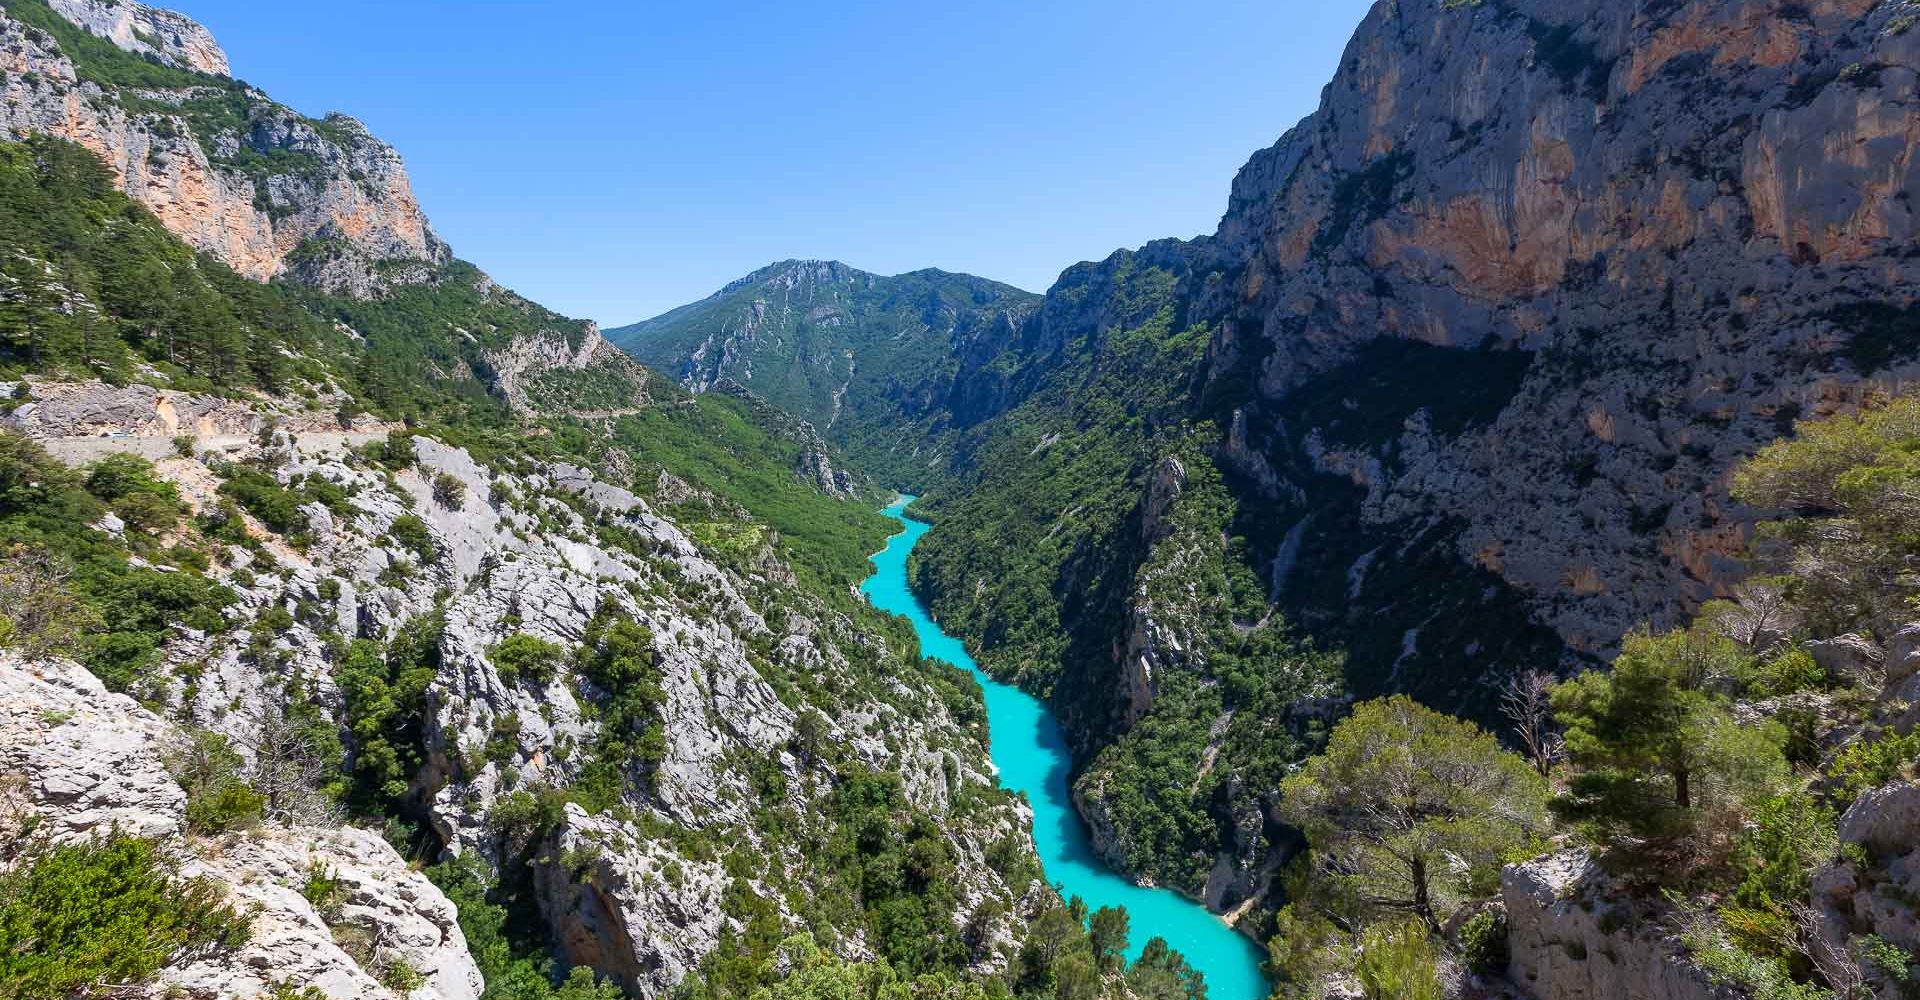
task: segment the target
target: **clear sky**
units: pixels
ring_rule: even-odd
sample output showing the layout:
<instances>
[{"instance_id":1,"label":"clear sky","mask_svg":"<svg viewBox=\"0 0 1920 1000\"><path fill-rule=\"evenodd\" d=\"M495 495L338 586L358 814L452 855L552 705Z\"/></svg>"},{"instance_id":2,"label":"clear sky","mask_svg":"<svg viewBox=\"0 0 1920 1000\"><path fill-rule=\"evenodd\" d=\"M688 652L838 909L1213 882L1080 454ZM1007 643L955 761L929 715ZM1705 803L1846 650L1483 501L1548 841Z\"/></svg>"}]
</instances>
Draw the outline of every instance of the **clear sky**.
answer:
<instances>
[{"instance_id":1,"label":"clear sky","mask_svg":"<svg viewBox=\"0 0 1920 1000\"><path fill-rule=\"evenodd\" d=\"M831 258L884 274L929 267L971 272L1042 292L1064 267L1153 239L1212 231L1239 165L1314 109L1367 0L889 0L711 0L543 3L530 0L148 0L180 8L209 26L230 53L236 74L303 112L348 111L401 150L427 213L458 253L550 308L615 326L700 298L765 263L792 257Z\"/></svg>"}]
</instances>

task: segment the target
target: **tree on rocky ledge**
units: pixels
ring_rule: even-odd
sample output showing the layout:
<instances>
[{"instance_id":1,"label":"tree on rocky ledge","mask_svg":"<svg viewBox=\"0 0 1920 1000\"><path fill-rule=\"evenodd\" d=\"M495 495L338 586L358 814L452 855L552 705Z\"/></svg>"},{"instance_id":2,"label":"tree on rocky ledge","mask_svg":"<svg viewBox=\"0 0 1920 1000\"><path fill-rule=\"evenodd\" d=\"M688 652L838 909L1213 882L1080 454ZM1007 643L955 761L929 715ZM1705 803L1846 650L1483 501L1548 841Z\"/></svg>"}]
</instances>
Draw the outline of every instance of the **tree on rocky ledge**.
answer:
<instances>
[{"instance_id":1,"label":"tree on rocky ledge","mask_svg":"<svg viewBox=\"0 0 1920 1000\"><path fill-rule=\"evenodd\" d=\"M1430 710L1403 696L1363 703L1333 731L1326 750L1282 784L1281 819L1307 832L1318 872L1337 893L1368 909L1410 913L1437 930L1452 899L1490 887L1504 855L1548 829L1548 785L1525 760L1501 749L1496 739L1472 724Z\"/></svg>"}]
</instances>

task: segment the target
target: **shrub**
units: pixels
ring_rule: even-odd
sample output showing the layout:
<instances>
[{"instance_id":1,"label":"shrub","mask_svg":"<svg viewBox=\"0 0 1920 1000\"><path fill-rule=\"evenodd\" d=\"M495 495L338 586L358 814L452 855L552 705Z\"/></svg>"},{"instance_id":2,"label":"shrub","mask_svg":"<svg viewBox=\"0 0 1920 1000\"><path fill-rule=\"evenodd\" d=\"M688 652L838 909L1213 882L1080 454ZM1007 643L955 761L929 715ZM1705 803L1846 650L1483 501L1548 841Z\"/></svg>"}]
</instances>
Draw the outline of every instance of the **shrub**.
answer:
<instances>
[{"instance_id":1,"label":"shrub","mask_svg":"<svg viewBox=\"0 0 1920 1000\"><path fill-rule=\"evenodd\" d=\"M166 764L187 795L186 814L190 830L211 835L254 826L261 820L266 800L240 777L241 757L232 750L225 736L207 729L189 732L184 741L167 755Z\"/></svg>"},{"instance_id":2,"label":"shrub","mask_svg":"<svg viewBox=\"0 0 1920 1000\"><path fill-rule=\"evenodd\" d=\"M399 545L415 554L422 563L431 563L437 554L437 547L430 530L426 523L416 515L406 514L396 518L389 528L389 534Z\"/></svg>"},{"instance_id":3,"label":"shrub","mask_svg":"<svg viewBox=\"0 0 1920 1000\"><path fill-rule=\"evenodd\" d=\"M1850 804L1866 791L1884 785L1909 772L1920 760L1920 729L1904 736L1889 732L1871 740L1864 739L1848 744L1836 756L1827 769L1827 776L1838 784L1834 794L1842 805Z\"/></svg>"},{"instance_id":4,"label":"shrub","mask_svg":"<svg viewBox=\"0 0 1920 1000\"><path fill-rule=\"evenodd\" d=\"M1506 923L1492 911L1488 910L1477 914L1461 926L1459 933L1460 951L1470 970L1479 976L1503 973L1510 961Z\"/></svg>"},{"instance_id":5,"label":"shrub","mask_svg":"<svg viewBox=\"0 0 1920 1000\"><path fill-rule=\"evenodd\" d=\"M1367 1000L1443 1000L1445 990L1438 973L1439 956L1423 924L1415 919L1371 926L1362 935L1361 953L1356 966L1356 972Z\"/></svg>"},{"instance_id":6,"label":"shrub","mask_svg":"<svg viewBox=\"0 0 1920 1000\"><path fill-rule=\"evenodd\" d=\"M463 507L467 492L466 484L460 479L446 472L439 472L432 480L432 495L435 501L443 507L455 510Z\"/></svg>"},{"instance_id":7,"label":"shrub","mask_svg":"<svg viewBox=\"0 0 1920 1000\"><path fill-rule=\"evenodd\" d=\"M98 840L41 850L27 863L0 874L0 994L12 1000L58 1000L91 993L94 986L141 984L168 964L212 957L246 943L249 920L223 901L221 888L207 879L179 879L177 867L155 842L115 833Z\"/></svg>"},{"instance_id":8,"label":"shrub","mask_svg":"<svg viewBox=\"0 0 1920 1000\"><path fill-rule=\"evenodd\" d=\"M345 901L345 884L317 858L310 862L301 889L302 895L326 921L330 922L336 919L339 911Z\"/></svg>"},{"instance_id":9,"label":"shrub","mask_svg":"<svg viewBox=\"0 0 1920 1000\"><path fill-rule=\"evenodd\" d=\"M184 510L173 485L156 477L150 463L134 455L116 454L100 459L91 466L85 484L87 491L104 502L129 525L151 533L157 533L173 526Z\"/></svg>"},{"instance_id":10,"label":"shrub","mask_svg":"<svg viewBox=\"0 0 1920 1000\"><path fill-rule=\"evenodd\" d=\"M1785 915L1789 907L1804 902L1810 890L1810 871L1833 856L1837 847L1836 818L1832 811L1805 794L1793 794L1770 798L1757 805L1749 823L1737 839L1733 861L1741 881L1732 898L1742 907Z\"/></svg>"},{"instance_id":11,"label":"shrub","mask_svg":"<svg viewBox=\"0 0 1920 1000\"><path fill-rule=\"evenodd\" d=\"M524 678L538 685L545 685L551 680L566 656L566 650L557 644L526 633L518 633L493 647L488 656L504 681L510 684Z\"/></svg>"},{"instance_id":12,"label":"shrub","mask_svg":"<svg viewBox=\"0 0 1920 1000\"><path fill-rule=\"evenodd\" d=\"M233 499L270 528L283 534L305 527L305 518L298 510L299 500L271 474L254 466L229 462L218 465L214 470L224 480L220 488L222 494Z\"/></svg>"}]
</instances>

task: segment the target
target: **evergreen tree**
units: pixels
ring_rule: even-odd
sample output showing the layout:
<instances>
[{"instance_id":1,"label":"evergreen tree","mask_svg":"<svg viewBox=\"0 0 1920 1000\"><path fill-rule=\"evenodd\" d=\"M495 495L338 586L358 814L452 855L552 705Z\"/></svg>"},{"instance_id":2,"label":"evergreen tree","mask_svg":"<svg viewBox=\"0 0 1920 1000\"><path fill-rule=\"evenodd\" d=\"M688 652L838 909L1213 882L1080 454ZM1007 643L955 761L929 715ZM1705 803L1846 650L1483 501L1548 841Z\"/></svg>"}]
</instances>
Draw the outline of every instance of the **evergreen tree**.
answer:
<instances>
[{"instance_id":1,"label":"evergreen tree","mask_svg":"<svg viewBox=\"0 0 1920 1000\"><path fill-rule=\"evenodd\" d=\"M1548 785L1524 759L1502 750L1497 741L1474 725L1432 711L1403 696L1364 703L1334 729L1326 750L1282 784L1281 817L1307 833L1322 874L1364 908L1410 913L1437 930L1451 901L1467 892L1490 888L1506 851L1546 831Z\"/></svg>"}]
</instances>

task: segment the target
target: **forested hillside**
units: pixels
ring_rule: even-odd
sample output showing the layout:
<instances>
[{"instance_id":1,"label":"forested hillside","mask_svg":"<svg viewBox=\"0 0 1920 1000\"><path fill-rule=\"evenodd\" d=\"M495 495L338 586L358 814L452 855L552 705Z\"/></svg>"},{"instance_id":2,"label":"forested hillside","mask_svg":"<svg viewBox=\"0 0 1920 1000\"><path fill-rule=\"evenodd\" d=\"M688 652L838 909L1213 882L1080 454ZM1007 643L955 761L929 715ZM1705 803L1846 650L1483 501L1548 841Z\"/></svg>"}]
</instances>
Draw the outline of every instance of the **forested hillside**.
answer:
<instances>
[{"instance_id":1,"label":"forested hillside","mask_svg":"<svg viewBox=\"0 0 1920 1000\"><path fill-rule=\"evenodd\" d=\"M981 398L989 374L978 369L990 362L1013 330L1036 306L1040 297L983 278L930 270L884 278L836 262L790 261L771 265L728 285L707 299L608 333L611 342L697 392L731 381L810 422L864 469L901 488L917 488L946 466L954 429L966 426L973 411L990 412L998 403Z\"/></svg>"}]
</instances>

